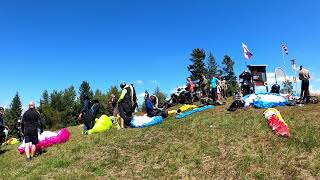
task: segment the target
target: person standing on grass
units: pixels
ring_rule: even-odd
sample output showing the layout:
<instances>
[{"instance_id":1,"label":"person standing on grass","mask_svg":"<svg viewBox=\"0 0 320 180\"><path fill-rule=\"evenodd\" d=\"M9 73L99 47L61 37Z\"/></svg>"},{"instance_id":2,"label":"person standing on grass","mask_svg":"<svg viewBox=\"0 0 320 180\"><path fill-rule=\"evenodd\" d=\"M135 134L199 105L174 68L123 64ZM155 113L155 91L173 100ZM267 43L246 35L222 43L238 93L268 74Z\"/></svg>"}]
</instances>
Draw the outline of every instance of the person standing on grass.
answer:
<instances>
[{"instance_id":1,"label":"person standing on grass","mask_svg":"<svg viewBox=\"0 0 320 180\"><path fill-rule=\"evenodd\" d=\"M38 144L38 128L41 129L43 128L41 127L39 127L41 123L39 123L41 119L40 114L36 109L35 106L35 104L32 100L29 104L29 109L23 114L22 121L22 128L24 132L25 150L26 156L28 161L31 161L35 153L36 149L36 144ZM30 154L30 150L31 148L31 152Z\"/></svg>"},{"instance_id":2,"label":"person standing on grass","mask_svg":"<svg viewBox=\"0 0 320 180\"><path fill-rule=\"evenodd\" d=\"M4 114L4 108L2 107L0 107L0 146L4 141L4 127L5 129L3 116Z\"/></svg>"},{"instance_id":3,"label":"person standing on grass","mask_svg":"<svg viewBox=\"0 0 320 180\"><path fill-rule=\"evenodd\" d=\"M208 81L205 75L202 75L201 78L200 84L202 93L202 97L207 97L208 95L207 91L208 87L207 89L208 85Z\"/></svg>"},{"instance_id":4,"label":"person standing on grass","mask_svg":"<svg viewBox=\"0 0 320 180\"><path fill-rule=\"evenodd\" d=\"M217 88L219 83L219 79L213 76L212 75L211 86L211 93L212 99L215 103L217 99Z\"/></svg>"},{"instance_id":5,"label":"person standing on grass","mask_svg":"<svg viewBox=\"0 0 320 180\"><path fill-rule=\"evenodd\" d=\"M119 110L117 104L117 97L113 94L111 94L111 101L110 103L112 108L112 112L114 119L114 120L113 124L116 125L117 129L120 129L120 127L118 123L118 118Z\"/></svg>"},{"instance_id":6,"label":"person standing on grass","mask_svg":"<svg viewBox=\"0 0 320 180\"><path fill-rule=\"evenodd\" d=\"M79 115L78 118L80 120L83 122L83 133L84 133L88 130L90 130L93 126L93 114L91 112L92 103L88 94L84 94L83 97L83 106Z\"/></svg>"},{"instance_id":7,"label":"person standing on grass","mask_svg":"<svg viewBox=\"0 0 320 180\"><path fill-rule=\"evenodd\" d=\"M227 97L227 93L226 95L227 90L228 86L227 88L227 83L225 79L221 76L220 75L221 87L221 94L222 96L226 101Z\"/></svg>"},{"instance_id":8,"label":"person standing on grass","mask_svg":"<svg viewBox=\"0 0 320 180\"><path fill-rule=\"evenodd\" d=\"M123 81L120 85L120 87L122 90L121 96L120 97L117 103L118 103L119 112L121 119L121 128L123 128L130 127L131 121L134 113L137 106L137 99L135 89L132 84L130 85L128 85L124 82Z\"/></svg>"},{"instance_id":9,"label":"person standing on grass","mask_svg":"<svg viewBox=\"0 0 320 180\"><path fill-rule=\"evenodd\" d=\"M191 78L187 78L187 86L186 90L188 91L187 100L191 105L193 102L193 95L195 91L195 84L193 83Z\"/></svg>"},{"instance_id":10,"label":"person standing on grass","mask_svg":"<svg viewBox=\"0 0 320 180\"><path fill-rule=\"evenodd\" d=\"M309 98L310 94L309 89L309 83L310 75L308 70L306 69L301 65L300 67L299 78L301 81L301 99L307 103L309 102Z\"/></svg>"}]
</instances>

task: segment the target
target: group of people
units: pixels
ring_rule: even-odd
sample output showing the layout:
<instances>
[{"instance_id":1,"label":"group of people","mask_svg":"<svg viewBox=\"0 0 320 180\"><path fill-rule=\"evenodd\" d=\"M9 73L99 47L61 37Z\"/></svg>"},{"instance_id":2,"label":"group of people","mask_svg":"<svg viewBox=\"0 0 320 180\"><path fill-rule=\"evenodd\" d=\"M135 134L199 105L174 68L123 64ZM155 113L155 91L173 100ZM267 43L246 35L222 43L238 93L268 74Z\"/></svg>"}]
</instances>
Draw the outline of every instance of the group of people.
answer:
<instances>
[{"instance_id":1,"label":"group of people","mask_svg":"<svg viewBox=\"0 0 320 180\"><path fill-rule=\"evenodd\" d=\"M198 87L200 87L201 97L202 98L211 98L213 101L214 102L222 100L222 98L226 99L227 97L227 93L228 85L226 81L221 75L217 76L211 76L210 79L206 79L208 78L204 75L202 75L200 80L199 84L194 84L191 78L187 78L187 86L186 90L189 92L189 96L191 96L191 99L193 99L192 97L195 95L197 86Z\"/></svg>"},{"instance_id":2,"label":"group of people","mask_svg":"<svg viewBox=\"0 0 320 180\"><path fill-rule=\"evenodd\" d=\"M124 82L120 83L121 93L120 97L116 97L113 93L111 96L111 102L110 102L112 109L112 113L114 117L114 124L118 124L118 118L120 115L120 128L125 128L130 127L130 123L132 119L134 112L138 105L137 102L137 98L135 89L133 85L132 84L128 84L128 85ZM98 112L100 108L100 104L99 101L95 100L91 100L88 94L84 94L82 98L83 98L83 106L79 115L77 118L83 122L83 130L84 134L89 130L93 128L95 118L97 118Z\"/></svg>"},{"instance_id":3,"label":"group of people","mask_svg":"<svg viewBox=\"0 0 320 180\"><path fill-rule=\"evenodd\" d=\"M6 141L8 136L9 129L8 127L4 125L4 116L3 118L4 112L4 108L2 107L0 107L0 145Z\"/></svg>"},{"instance_id":4,"label":"group of people","mask_svg":"<svg viewBox=\"0 0 320 180\"><path fill-rule=\"evenodd\" d=\"M19 140L24 140L25 144L25 153L28 161L32 160L36 150L36 145L38 142L38 133L43 132L43 123L40 114L36 109L34 102L30 102L28 110L23 114L22 118L18 120L17 127L19 136ZM123 82L120 84L121 94L118 98L113 93L111 96L111 101L112 113L114 117L114 124L116 124L121 128L125 128L129 127L137 106L137 98L135 89L133 85ZM194 83L191 78L187 78L187 85L186 90L188 93L188 98L193 99L197 92L201 92L201 98L211 98L215 102L227 97L226 90L227 92L228 85L225 79L221 76L212 76L209 81L204 74L202 75L199 84ZM90 97L85 93L82 98L83 102L83 106L79 115L79 119L83 122L84 132L93 128L95 119L99 110L100 106L99 102L95 100L91 101ZM159 102L157 96L151 95L146 91L145 94L145 107L147 116L151 117L158 116L167 117L166 107L159 107ZM254 93L250 89L252 83L252 76L246 69L239 77L243 79L240 93L235 96L235 102L234 107L243 106L242 95ZM309 88L309 83L310 75L308 70L300 66L299 79L302 81L301 86L301 99L308 103L308 99L310 95ZM0 144L4 143L8 134L9 128L5 126L4 119L4 108L0 107ZM120 126L118 124L118 119L120 119ZM229 108L229 109L233 110L235 109Z\"/></svg>"},{"instance_id":5,"label":"group of people","mask_svg":"<svg viewBox=\"0 0 320 180\"><path fill-rule=\"evenodd\" d=\"M25 144L25 153L28 161L32 160L35 154L36 150L36 145L38 142L38 133L42 133L43 131L43 125L41 117L39 112L36 110L34 102L30 102L28 110L23 114L22 119L19 119L16 127L18 131L19 139L20 141L24 140ZM6 137L7 137L8 129L4 124L4 117L3 119L4 112L4 108L0 107L0 134L1 144L7 140Z\"/></svg>"}]
</instances>

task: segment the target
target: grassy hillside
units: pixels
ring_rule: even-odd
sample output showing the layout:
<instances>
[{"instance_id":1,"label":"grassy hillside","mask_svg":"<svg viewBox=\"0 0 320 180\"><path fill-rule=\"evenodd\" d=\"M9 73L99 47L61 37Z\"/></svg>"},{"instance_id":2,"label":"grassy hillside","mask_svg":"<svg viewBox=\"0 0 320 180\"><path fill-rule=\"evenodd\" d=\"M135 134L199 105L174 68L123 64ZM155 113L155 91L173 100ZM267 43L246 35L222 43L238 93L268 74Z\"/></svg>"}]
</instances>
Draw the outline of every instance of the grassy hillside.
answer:
<instances>
[{"instance_id":1,"label":"grassy hillside","mask_svg":"<svg viewBox=\"0 0 320 180\"><path fill-rule=\"evenodd\" d=\"M42 155L37 157L31 162L26 162L25 157L19 154L16 146L6 146L0 156L0 178L5 179L32 179L36 178L75 179L92 178L109 179L143 179L166 178L195 178L199 179L218 178L229 178L236 179L241 178L258 179L273 178L280 179L301 178L305 179L314 178L320 178L320 105L310 105L302 107L286 107L278 108L290 127L292 138L288 139L276 136L267 125L267 121L262 117L263 110L254 109L242 110L235 112L227 112L226 107L220 107L190 116L181 120L176 120L172 117L167 119L163 124L149 128L139 129L112 130L108 132L89 136L81 136L81 127L71 127L72 137L68 143L50 148Z\"/></svg>"}]
</instances>

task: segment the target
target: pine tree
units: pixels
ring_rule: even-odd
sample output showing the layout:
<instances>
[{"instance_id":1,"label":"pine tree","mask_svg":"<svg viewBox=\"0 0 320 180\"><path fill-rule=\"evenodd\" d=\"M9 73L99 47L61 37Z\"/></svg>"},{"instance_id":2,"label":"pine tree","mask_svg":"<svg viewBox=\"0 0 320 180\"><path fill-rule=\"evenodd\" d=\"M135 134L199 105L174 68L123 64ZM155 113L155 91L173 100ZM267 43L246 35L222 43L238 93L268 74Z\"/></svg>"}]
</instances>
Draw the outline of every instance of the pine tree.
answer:
<instances>
[{"instance_id":1,"label":"pine tree","mask_svg":"<svg viewBox=\"0 0 320 180\"><path fill-rule=\"evenodd\" d=\"M62 108L60 109L61 113L63 126L72 125L76 125L77 123L77 116L79 112L78 113L77 106L77 98L76 100L77 95L74 86L70 86L70 87L64 90L62 94Z\"/></svg>"},{"instance_id":2,"label":"pine tree","mask_svg":"<svg viewBox=\"0 0 320 180\"><path fill-rule=\"evenodd\" d=\"M234 67L233 69L235 63L231 58L230 56L226 55L225 55L222 63L224 66L223 70L225 75L224 77L228 84L229 85L227 91L227 95L230 96L231 96L238 91L239 87L237 80L237 76L236 78L234 71Z\"/></svg>"},{"instance_id":3,"label":"pine tree","mask_svg":"<svg viewBox=\"0 0 320 180\"><path fill-rule=\"evenodd\" d=\"M17 133L17 128L16 130L15 126L17 122L21 117L22 109L22 104L18 92L17 92L10 105L9 109L6 111L5 116L5 121L6 126L8 126L10 130L12 130L11 134L16 135Z\"/></svg>"},{"instance_id":4,"label":"pine tree","mask_svg":"<svg viewBox=\"0 0 320 180\"><path fill-rule=\"evenodd\" d=\"M84 101L83 103L83 98L84 94L86 94L91 98L93 97L93 93L91 89L90 85L87 81L83 81L79 89L80 99L81 105L83 105Z\"/></svg>"},{"instance_id":5,"label":"pine tree","mask_svg":"<svg viewBox=\"0 0 320 180\"><path fill-rule=\"evenodd\" d=\"M157 96L158 100L159 107L163 106L165 103L167 98L166 94L161 91L160 89L161 88L157 86L155 90L154 95Z\"/></svg>"},{"instance_id":6,"label":"pine tree","mask_svg":"<svg viewBox=\"0 0 320 180\"><path fill-rule=\"evenodd\" d=\"M203 75L207 74L207 70L205 66L205 62L204 62L206 55L204 50L199 48L195 48L197 49L194 49L191 55L192 58L189 60L193 63L192 64L188 66L188 70L191 72L191 76L192 80L200 80L202 75Z\"/></svg>"},{"instance_id":7,"label":"pine tree","mask_svg":"<svg viewBox=\"0 0 320 180\"><path fill-rule=\"evenodd\" d=\"M53 114L53 113L52 109L50 105L50 101L49 94L47 90L45 90L42 94L42 96L40 100L40 105L38 109L40 113L41 114L44 121L45 125L47 128L51 128L53 124L53 118L52 120Z\"/></svg>"},{"instance_id":8,"label":"pine tree","mask_svg":"<svg viewBox=\"0 0 320 180\"><path fill-rule=\"evenodd\" d=\"M207 66L208 70L207 77L212 78L210 77L215 76L215 78L218 73L218 68L217 63L213 54L210 51L208 58Z\"/></svg>"}]
</instances>

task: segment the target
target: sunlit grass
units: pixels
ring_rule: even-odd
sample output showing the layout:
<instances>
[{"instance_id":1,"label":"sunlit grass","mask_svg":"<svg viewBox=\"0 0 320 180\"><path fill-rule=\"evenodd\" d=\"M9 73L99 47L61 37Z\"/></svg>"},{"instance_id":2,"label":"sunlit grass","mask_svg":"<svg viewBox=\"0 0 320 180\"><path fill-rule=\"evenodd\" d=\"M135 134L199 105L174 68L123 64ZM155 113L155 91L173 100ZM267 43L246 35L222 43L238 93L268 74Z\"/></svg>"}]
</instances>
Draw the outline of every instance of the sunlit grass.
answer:
<instances>
[{"instance_id":1,"label":"sunlit grass","mask_svg":"<svg viewBox=\"0 0 320 180\"><path fill-rule=\"evenodd\" d=\"M242 178L265 179L320 178L320 105L308 105L303 107L285 107L277 108L289 125L292 137L288 139L277 136L272 132L262 114L264 110L255 109L239 110L235 112L226 111L227 107L223 106L193 115L181 120L176 120L172 117L168 118L163 124L149 128L139 129L112 130L108 132L89 136L81 136L81 127L71 127L72 138L68 143L49 148L47 152L37 157L31 162L27 162L24 157L17 152L17 145L2 147L4 152L0 154L0 178L5 179L33 179L37 178L78 179L91 178L114 179L194 178L201 179L217 178L222 179L228 178L237 179Z\"/></svg>"}]
</instances>

